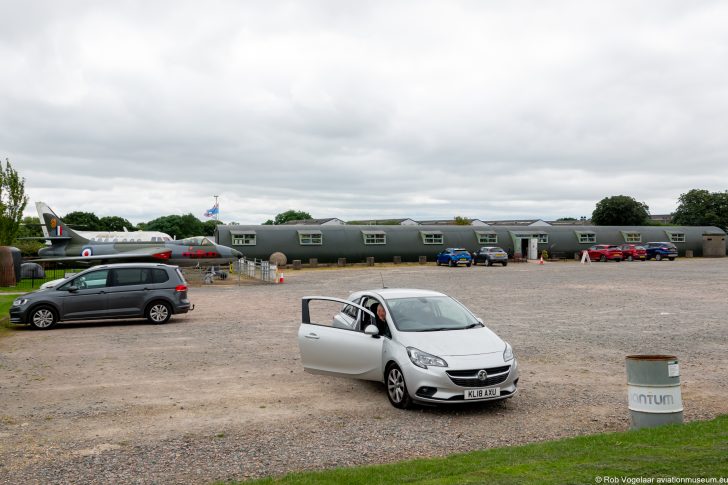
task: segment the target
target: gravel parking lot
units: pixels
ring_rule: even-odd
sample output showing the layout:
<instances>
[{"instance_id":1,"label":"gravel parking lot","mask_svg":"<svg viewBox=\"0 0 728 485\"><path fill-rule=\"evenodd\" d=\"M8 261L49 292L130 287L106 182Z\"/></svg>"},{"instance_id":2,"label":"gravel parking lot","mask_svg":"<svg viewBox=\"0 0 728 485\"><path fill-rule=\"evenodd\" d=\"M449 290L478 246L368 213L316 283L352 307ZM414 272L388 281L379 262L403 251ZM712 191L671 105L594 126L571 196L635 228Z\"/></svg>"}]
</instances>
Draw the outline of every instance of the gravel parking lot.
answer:
<instances>
[{"instance_id":1,"label":"gravel parking lot","mask_svg":"<svg viewBox=\"0 0 728 485\"><path fill-rule=\"evenodd\" d=\"M676 354L680 360L685 420L707 419L728 412L727 310L728 258L724 259L680 259L674 262L512 264L506 267L453 268L411 265L382 268L324 269L286 272L284 285L243 284L194 288L189 292L197 310L161 326L132 321L63 325L45 332L19 327L0 340L0 483L196 483L280 474L290 471L387 462L594 433L629 429L624 356L641 353ZM346 297L350 291L381 286L383 277L385 285L434 289L455 296L485 320L487 325L513 345L521 367L520 394L507 402L399 410L389 404L382 384L310 375L302 372L296 339L301 296L314 294Z\"/></svg>"}]
</instances>

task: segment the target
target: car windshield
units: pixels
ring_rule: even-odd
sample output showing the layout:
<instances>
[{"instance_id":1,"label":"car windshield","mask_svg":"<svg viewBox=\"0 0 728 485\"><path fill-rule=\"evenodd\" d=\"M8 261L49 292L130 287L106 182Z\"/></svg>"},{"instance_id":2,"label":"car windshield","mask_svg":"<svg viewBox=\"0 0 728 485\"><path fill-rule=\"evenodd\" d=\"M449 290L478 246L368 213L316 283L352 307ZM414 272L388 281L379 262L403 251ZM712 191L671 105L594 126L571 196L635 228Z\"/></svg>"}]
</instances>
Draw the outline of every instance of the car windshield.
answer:
<instances>
[{"instance_id":1,"label":"car windshield","mask_svg":"<svg viewBox=\"0 0 728 485\"><path fill-rule=\"evenodd\" d=\"M462 254L468 254L470 253L466 250L462 249L458 250L454 250L453 253L457 255Z\"/></svg>"},{"instance_id":2,"label":"car windshield","mask_svg":"<svg viewBox=\"0 0 728 485\"><path fill-rule=\"evenodd\" d=\"M421 332L447 330L456 330L482 326L474 316L458 302L448 296L433 296L431 297L420 297L391 299L387 301L395 327L401 332Z\"/></svg>"},{"instance_id":3,"label":"car windshield","mask_svg":"<svg viewBox=\"0 0 728 485\"><path fill-rule=\"evenodd\" d=\"M502 248L496 247L489 249L490 252L505 252Z\"/></svg>"}]
</instances>

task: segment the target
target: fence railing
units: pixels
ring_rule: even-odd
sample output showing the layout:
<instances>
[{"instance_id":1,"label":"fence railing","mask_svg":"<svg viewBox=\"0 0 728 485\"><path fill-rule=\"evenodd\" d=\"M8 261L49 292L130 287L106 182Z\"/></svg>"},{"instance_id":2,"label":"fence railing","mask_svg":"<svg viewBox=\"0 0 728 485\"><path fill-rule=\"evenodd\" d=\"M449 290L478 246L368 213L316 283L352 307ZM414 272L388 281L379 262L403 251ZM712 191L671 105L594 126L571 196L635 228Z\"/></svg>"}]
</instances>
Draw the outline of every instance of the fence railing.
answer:
<instances>
[{"instance_id":1,"label":"fence railing","mask_svg":"<svg viewBox=\"0 0 728 485\"><path fill-rule=\"evenodd\" d=\"M253 279L257 279L269 283L279 283L278 266L265 260L249 259L243 257L233 264L233 271L237 273L242 277Z\"/></svg>"}]
</instances>

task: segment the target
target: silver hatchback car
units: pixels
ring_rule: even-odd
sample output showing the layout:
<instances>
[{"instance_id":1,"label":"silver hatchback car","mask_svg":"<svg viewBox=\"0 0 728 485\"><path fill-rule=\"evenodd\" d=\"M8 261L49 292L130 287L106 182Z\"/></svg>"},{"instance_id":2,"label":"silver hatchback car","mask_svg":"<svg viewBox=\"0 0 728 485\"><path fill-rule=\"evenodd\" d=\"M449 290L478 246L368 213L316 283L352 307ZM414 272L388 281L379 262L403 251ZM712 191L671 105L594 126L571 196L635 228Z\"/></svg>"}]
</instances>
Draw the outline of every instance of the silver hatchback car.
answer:
<instances>
[{"instance_id":1,"label":"silver hatchback car","mask_svg":"<svg viewBox=\"0 0 728 485\"><path fill-rule=\"evenodd\" d=\"M297 335L303 367L308 372L384 382L391 405L400 408L408 408L414 403L458 403L504 399L516 395L519 376L518 365L511 346L488 328L460 302L442 293L415 289L380 289L353 293L346 300L321 296L304 297L302 303L302 322ZM317 300L331 301L344 305L332 320L312 322L310 303Z\"/></svg>"},{"instance_id":2,"label":"silver hatchback car","mask_svg":"<svg viewBox=\"0 0 728 485\"><path fill-rule=\"evenodd\" d=\"M187 313L192 307L187 295L187 283L178 267L164 264L150 263L124 263L96 266L79 273L50 287L23 295L16 299L10 309L10 323L29 324L38 329L50 329L60 321L144 317L153 323L165 323L174 314Z\"/></svg>"}]
</instances>

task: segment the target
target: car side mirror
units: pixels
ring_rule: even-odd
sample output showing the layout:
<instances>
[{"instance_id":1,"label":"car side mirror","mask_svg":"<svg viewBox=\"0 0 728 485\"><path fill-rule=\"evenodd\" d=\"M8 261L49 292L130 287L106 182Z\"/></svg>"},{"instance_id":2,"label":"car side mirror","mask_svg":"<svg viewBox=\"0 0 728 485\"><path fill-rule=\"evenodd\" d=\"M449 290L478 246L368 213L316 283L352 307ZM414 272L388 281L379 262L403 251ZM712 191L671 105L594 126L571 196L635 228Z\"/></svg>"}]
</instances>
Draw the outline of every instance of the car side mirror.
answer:
<instances>
[{"instance_id":1,"label":"car side mirror","mask_svg":"<svg viewBox=\"0 0 728 485\"><path fill-rule=\"evenodd\" d=\"M68 291L71 293L74 293L78 291L78 287L74 285L68 287Z\"/></svg>"},{"instance_id":2,"label":"car side mirror","mask_svg":"<svg viewBox=\"0 0 728 485\"><path fill-rule=\"evenodd\" d=\"M484 325L484 322L482 318L478 317L476 319L480 324Z\"/></svg>"},{"instance_id":3,"label":"car side mirror","mask_svg":"<svg viewBox=\"0 0 728 485\"><path fill-rule=\"evenodd\" d=\"M370 324L365 328L364 333L366 334L375 337L379 335L379 331L376 325L372 324Z\"/></svg>"}]
</instances>

